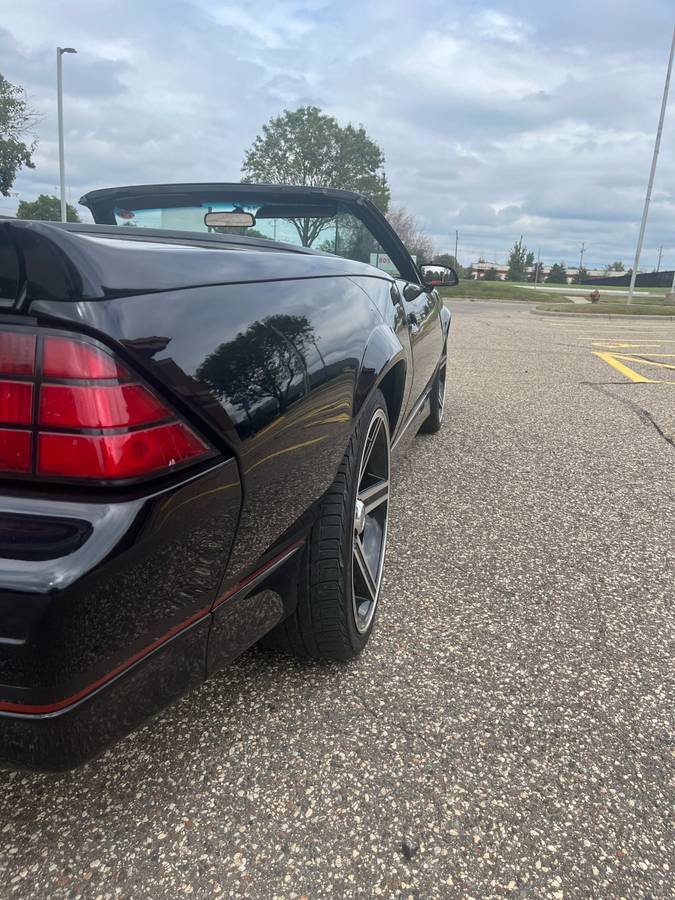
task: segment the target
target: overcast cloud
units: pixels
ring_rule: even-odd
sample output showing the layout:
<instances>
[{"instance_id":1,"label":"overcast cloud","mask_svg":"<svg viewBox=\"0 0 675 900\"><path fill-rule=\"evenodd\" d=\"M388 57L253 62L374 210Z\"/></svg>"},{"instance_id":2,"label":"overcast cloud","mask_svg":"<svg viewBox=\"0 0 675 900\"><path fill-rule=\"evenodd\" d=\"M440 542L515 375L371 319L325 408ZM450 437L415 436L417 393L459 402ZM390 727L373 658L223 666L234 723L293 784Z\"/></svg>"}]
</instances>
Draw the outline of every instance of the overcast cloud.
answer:
<instances>
[{"instance_id":1,"label":"overcast cloud","mask_svg":"<svg viewBox=\"0 0 675 900\"><path fill-rule=\"evenodd\" d=\"M71 203L87 190L110 185L171 181L238 181L243 154L267 119L285 108L314 103L344 122L362 123L384 150L394 204L408 207L432 236L438 251L453 250L455 228L460 232L460 259L466 264L480 254L503 261L510 245L519 235L547 261L578 262L580 241L588 243L587 265L602 265L616 258L632 261L653 144L675 11L672 0L630 2L595 0L480 2L365 0L248 3L217 0L0 0L0 71L11 81L25 86L38 113L36 169L22 172L13 188L21 199L58 191L55 98L55 46L75 46L79 54L64 59L67 181ZM664 246L663 268L675 266L675 98L669 107L642 264L653 266L660 245ZM0 212L16 205L17 198L0 198Z\"/></svg>"}]
</instances>

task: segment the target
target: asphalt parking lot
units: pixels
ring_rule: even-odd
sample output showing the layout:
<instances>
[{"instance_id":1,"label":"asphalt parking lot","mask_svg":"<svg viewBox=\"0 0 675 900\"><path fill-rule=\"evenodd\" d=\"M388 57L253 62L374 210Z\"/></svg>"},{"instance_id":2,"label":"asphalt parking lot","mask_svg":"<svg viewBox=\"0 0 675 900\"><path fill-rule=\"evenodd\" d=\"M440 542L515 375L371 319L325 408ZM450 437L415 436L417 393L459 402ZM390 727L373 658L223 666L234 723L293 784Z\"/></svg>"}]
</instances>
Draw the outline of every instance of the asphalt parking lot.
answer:
<instances>
[{"instance_id":1,"label":"asphalt parking lot","mask_svg":"<svg viewBox=\"0 0 675 900\"><path fill-rule=\"evenodd\" d=\"M349 667L307 665L257 649L90 765L62 777L0 772L0 893L20 897L328 896L439 897L671 897L675 859L671 821L674 739L672 666L674 578L675 322L546 318L531 315L525 305L451 302L454 315L446 428L438 436L421 436L397 467L386 577L378 625L366 653Z\"/></svg>"}]
</instances>

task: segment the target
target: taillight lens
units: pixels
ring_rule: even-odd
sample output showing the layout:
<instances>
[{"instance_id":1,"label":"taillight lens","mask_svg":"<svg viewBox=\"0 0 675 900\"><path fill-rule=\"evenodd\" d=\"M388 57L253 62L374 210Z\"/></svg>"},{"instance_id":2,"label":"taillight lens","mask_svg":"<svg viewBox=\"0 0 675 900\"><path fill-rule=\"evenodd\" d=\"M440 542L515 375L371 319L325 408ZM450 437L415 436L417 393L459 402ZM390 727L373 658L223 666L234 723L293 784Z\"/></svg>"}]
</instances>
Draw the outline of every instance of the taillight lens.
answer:
<instances>
[{"instance_id":1,"label":"taillight lens","mask_svg":"<svg viewBox=\"0 0 675 900\"><path fill-rule=\"evenodd\" d=\"M125 370L117 365L114 359L101 349L93 345L63 337L48 336L44 338L42 368L44 378L73 379L110 379L127 376Z\"/></svg>"},{"instance_id":2,"label":"taillight lens","mask_svg":"<svg viewBox=\"0 0 675 900\"><path fill-rule=\"evenodd\" d=\"M0 472L79 481L114 482L156 476L213 455L215 451L104 347L84 338L50 334L44 336L19 330L1 330L0 335Z\"/></svg>"},{"instance_id":3,"label":"taillight lens","mask_svg":"<svg viewBox=\"0 0 675 900\"><path fill-rule=\"evenodd\" d=\"M35 335L23 332L0 332L0 373L20 376L33 374L35 366L36 339Z\"/></svg>"},{"instance_id":4,"label":"taillight lens","mask_svg":"<svg viewBox=\"0 0 675 900\"><path fill-rule=\"evenodd\" d=\"M169 409L143 386L138 384L130 384L106 386L58 385L43 383L40 390L39 424L43 426L70 428L115 428L142 425L173 417Z\"/></svg>"}]
</instances>

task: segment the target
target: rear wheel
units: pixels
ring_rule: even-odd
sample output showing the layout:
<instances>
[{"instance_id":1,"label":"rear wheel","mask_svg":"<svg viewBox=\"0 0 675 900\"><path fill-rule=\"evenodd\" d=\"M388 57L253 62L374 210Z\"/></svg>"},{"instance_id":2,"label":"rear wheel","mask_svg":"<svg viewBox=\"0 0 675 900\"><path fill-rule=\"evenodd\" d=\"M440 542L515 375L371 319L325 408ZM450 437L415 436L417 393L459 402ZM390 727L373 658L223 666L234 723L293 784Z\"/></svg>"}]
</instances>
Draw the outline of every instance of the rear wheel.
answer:
<instances>
[{"instance_id":1,"label":"rear wheel","mask_svg":"<svg viewBox=\"0 0 675 900\"><path fill-rule=\"evenodd\" d=\"M386 402L378 390L362 413L334 482L322 501L320 511L307 543L301 568L296 611L265 638L262 643L300 656L343 661L353 658L365 647L372 629L380 592L385 555L389 507L390 439Z\"/></svg>"},{"instance_id":2,"label":"rear wheel","mask_svg":"<svg viewBox=\"0 0 675 900\"><path fill-rule=\"evenodd\" d=\"M429 396L430 400L430 414L420 427L420 431L427 433L435 433L439 431L442 425L444 412L446 384L446 377L447 361L443 360L434 379Z\"/></svg>"}]
</instances>

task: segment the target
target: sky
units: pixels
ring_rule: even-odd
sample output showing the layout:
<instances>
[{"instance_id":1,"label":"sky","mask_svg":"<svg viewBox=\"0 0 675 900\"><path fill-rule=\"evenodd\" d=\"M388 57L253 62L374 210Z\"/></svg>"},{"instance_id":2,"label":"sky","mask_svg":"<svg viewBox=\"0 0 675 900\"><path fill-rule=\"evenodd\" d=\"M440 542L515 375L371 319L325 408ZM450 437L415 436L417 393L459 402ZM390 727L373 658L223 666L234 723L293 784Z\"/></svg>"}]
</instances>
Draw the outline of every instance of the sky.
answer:
<instances>
[{"instance_id":1,"label":"sky","mask_svg":"<svg viewBox=\"0 0 675 900\"><path fill-rule=\"evenodd\" d=\"M455 231L459 232L459 260L466 265L480 256L502 263L519 235L546 262L578 263L581 242L586 243L585 265L600 267L618 258L632 264L652 153L675 14L674 0L564 0L513 0L506 2L367 0L269 0L265 3L209 0L0 0L0 72L10 81L24 86L38 115L36 169L20 172L10 198L0 198L0 213L10 213L20 199L58 193L55 46L74 46L79 54L63 57L67 191L71 203L89 189L125 184L192 181L239 181L243 155L270 116L311 103L345 123L362 124L384 152L393 205L406 207L431 236L438 252L454 251ZM641 267L655 268L659 246L663 246L662 268L675 268L675 82L666 118Z\"/></svg>"}]
</instances>

